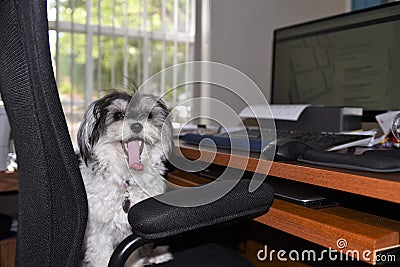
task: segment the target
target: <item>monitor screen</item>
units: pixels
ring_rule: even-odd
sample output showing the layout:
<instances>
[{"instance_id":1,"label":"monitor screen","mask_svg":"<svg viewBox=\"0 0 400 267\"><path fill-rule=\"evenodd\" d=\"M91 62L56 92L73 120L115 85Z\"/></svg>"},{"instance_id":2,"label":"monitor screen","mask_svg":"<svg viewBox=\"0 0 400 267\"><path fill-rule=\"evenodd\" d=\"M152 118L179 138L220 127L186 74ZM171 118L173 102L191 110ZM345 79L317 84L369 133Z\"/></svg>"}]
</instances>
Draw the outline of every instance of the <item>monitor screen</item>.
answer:
<instances>
[{"instance_id":1,"label":"monitor screen","mask_svg":"<svg viewBox=\"0 0 400 267\"><path fill-rule=\"evenodd\" d=\"M375 121L375 115L386 111L400 109L400 3L393 3L387 5L344 14L275 30L274 35L273 69L272 82L272 104L313 104L329 106L339 106L362 107L364 111L363 121Z\"/></svg>"}]
</instances>

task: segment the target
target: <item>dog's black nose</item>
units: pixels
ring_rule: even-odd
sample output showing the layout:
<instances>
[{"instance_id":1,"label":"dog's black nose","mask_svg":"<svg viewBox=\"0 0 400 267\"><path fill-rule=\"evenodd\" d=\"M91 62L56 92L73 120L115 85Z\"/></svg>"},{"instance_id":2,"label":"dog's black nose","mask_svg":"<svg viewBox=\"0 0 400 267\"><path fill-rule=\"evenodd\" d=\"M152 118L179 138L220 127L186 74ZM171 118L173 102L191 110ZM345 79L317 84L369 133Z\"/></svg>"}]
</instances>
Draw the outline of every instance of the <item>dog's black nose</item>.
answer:
<instances>
[{"instance_id":1,"label":"dog's black nose","mask_svg":"<svg viewBox=\"0 0 400 267\"><path fill-rule=\"evenodd\" d=\"M130 126L131 130L135 133L137 133L141 132L143 128L142 124L138 123L135 123Z\"/></svg>"}]
</instances>

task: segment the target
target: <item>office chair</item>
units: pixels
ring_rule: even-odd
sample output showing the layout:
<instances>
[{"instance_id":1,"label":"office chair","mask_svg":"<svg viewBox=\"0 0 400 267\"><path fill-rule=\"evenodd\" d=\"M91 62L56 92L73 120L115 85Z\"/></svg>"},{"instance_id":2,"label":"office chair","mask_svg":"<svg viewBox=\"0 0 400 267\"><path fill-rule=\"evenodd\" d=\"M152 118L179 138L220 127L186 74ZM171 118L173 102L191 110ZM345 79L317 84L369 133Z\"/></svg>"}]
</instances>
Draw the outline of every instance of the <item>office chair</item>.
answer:
<instances>
[{"instance_id":1,"label":"office chair","mask_svg":"<svg viewBox=\"0 0 400 267\"><path fill-rule=\"evenodd\" d=\"M10 121L18 160L19 192L19 205L16 266L79 266L88 210L86 195L77 159L74 153L54 78L49 47L46 2L38 0L3 0L0 10L0 90ZM133 234L125 239L116 249L108 266L122 266L131 252L142 244L158 242L189 231L200 230L208 226L224 223L235 219L263 214L268 211L273 199L272 189L265 183L252 193L247 192L249 181L242 180L230 192L220 199L209 204L194 208L175 207L153 198L144 201L132 207L127 215L134 230ZM217 245L206 245L174 254L175 260L159 266L222 266L224 262L230 266L247 266L248 262L237 254ZM178 190L169 192L160 197L186 199L204 193L205 187L200 187L194 191ZM230 181L213 184L209 189L216 190ZM190 259L190 263L184 261Z\"/></svg>"}]
</instances>

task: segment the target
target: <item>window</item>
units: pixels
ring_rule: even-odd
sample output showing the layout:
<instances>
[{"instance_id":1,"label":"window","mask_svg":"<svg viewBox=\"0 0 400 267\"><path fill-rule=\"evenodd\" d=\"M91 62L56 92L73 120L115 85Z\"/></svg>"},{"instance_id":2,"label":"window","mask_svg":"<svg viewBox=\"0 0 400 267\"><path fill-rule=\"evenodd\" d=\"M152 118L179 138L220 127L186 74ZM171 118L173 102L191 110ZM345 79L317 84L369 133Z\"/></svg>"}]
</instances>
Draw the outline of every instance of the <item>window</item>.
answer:
<instances>
[{"instance_id":1,"label":"window","mask_svg":"<svg viewBox=\"0 0 400 267\"><path fill-rule=\"evenodd\" d=\"M184 62L192 61L194 57L195 19L195 0L49 0L48 5L49 33L54 70L61 100L74 145L77 131L85 109L89 103L101 96L104 89L129 87L133 84L139 85L152 75L169 66ZM171 108L176 105L177 101L190 95L189 88L177 88L163 98ZM152 93L158 94L166 91L162 84L156 84Z\"/></svg>"}]
</instances>

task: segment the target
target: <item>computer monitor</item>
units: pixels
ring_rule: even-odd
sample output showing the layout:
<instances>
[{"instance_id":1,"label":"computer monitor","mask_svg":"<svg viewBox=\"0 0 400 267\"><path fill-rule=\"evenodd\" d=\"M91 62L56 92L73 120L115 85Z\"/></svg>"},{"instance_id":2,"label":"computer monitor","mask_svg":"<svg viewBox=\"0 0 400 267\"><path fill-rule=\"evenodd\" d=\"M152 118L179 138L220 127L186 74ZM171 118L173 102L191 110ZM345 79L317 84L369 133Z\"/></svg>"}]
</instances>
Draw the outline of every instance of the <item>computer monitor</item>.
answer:
<instances>
[{"instance_id":1,"label":"computer monitor","mask_svg":"<svg viewBox=\"0 0 400 267\"><path fill-rule=\"evenodd\" d=\"M358 11L352 12L274 30L273 70L271 104L313 104L329 106L339 106L362 107L364 111L363 121L375 121L375 115L390 110L400 109L400 2L390 4Z\"/></svg>"}]
</instances>

